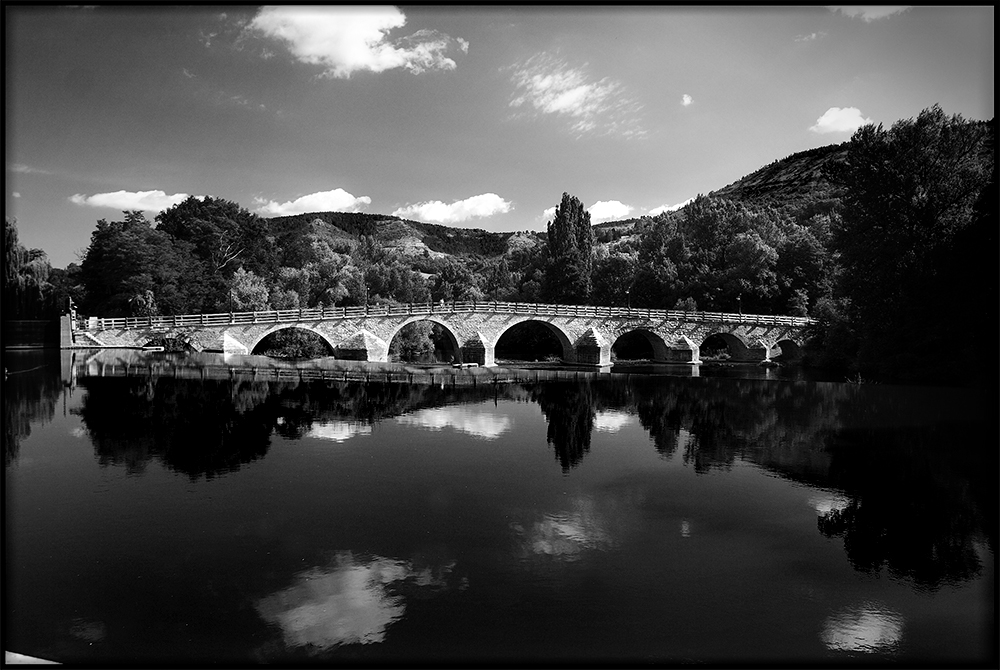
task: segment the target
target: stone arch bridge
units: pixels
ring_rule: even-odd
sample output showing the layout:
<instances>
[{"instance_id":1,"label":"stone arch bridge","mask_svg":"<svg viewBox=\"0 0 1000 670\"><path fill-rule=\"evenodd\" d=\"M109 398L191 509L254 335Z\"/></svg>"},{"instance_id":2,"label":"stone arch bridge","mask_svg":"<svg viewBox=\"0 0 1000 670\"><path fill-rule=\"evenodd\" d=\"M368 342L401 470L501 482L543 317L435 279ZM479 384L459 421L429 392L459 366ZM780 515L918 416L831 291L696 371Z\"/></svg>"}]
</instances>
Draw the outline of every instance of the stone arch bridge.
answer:
<instances>
[{"instance_id":1,"label":"stone arch bridge","mask_svg":"<svg viewBox=\"0 0 1000 670\"><path fill-rule=\"evenodd\" d=\"M611 348L621 336L638 331L652 346L654 361L693 363L700 362L700 347L710 335L719 335L725 340L733 360L764 361L776 355L795 353L803 343L804 329L814 321L800 317L526 303L458 302L323 308L232 313L120 318L63 318L62 348L140 348L163 339L179 339L198 351L250 354L263 339L278 330L296 328L315 332L330 346L336 358L386 363L392 338L405 326L416 321L433 321L444 329L460 362L494 366L497 342L511 328L525 321L538 321L548 328L560 343L564 363L599 366L611 365Z\"/></svg>"}]
</instances>

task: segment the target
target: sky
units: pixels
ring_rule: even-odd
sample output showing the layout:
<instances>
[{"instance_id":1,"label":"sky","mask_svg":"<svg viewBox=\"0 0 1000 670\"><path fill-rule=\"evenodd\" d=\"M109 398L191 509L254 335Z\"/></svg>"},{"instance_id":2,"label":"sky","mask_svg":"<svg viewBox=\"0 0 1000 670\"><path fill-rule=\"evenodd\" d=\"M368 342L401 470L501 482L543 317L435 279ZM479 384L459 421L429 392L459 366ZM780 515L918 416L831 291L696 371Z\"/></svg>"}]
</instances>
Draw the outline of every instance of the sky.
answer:
<instances>
[{"instance_id":1,"label":"sky","mask_svg":"<svg viewBox=\"0 0 1000 670\"><path fill-rule=\"evenodd\" d=\"M946 114L983 121L994 117L993 7L593 6L307 6L7 6L5 10L5 214L16 218L21 244L46 251L54 268L80 261L98 219L121 220L123 210L143 210L148 218L192 195L225 198L265 217L320 211L364 212L489 231L544 230L565 191L582 200L594 223L656 214L723 187L790 153L843 142L863 123L892 125L938 103Z\"/></svg>"}]
</instances>

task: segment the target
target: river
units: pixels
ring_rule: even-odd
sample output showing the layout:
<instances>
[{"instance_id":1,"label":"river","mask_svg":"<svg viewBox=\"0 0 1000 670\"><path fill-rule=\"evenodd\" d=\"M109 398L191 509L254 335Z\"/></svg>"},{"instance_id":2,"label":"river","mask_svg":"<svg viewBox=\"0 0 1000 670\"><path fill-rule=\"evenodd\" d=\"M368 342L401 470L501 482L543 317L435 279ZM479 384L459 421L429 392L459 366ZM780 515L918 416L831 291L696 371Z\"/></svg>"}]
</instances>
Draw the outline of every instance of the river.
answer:
<instances>
[{"instance_id":1,"label":"river","mask_svg":"<svg viewBox=\"0 0 1000 670\"><path fill-rule=\"evenodd\" d=\"M997 408L975 390L817 381L757 368L661 368L658 374L600 374L488 382L488 377L402 381L375 365L272 373L259 357L233 359L135 354L123 371L38 352L5 352L5 650L67 663L108 664L609 664L996 664ZM368 370L367 381L347 371Z\"/></svg>"}]
</instances>

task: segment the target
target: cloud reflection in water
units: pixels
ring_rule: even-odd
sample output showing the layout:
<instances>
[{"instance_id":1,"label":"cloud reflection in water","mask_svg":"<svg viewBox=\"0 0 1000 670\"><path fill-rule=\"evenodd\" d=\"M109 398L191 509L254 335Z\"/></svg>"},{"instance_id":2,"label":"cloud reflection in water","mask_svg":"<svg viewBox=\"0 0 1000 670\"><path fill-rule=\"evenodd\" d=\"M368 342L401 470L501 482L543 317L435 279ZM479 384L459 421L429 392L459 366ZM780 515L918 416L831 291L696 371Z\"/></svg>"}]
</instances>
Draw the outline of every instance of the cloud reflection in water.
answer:
<instances>
[{"instance_id":1,"label":"cloud reflection in water","mask_svg":"<svg viewBox=\"0 0 1000 670\"><path fill-rule=\"evenodd\" d=\"M513 524L512 528L523 538L522 549L525 555L537 554L552 556L566 560L575 560L583 551L610 547L613 543L603 516L596 511L593 500L586 498L579 498L573 501L571 511L546 514L541 520L536 522L526 531L520 524Z\"/></svg>"},{"instance_id":2,"label":"cloud reflection in water","mask_svg":"<svg viewBox=\"0 0 1000 670\"><path fill-rule=\"evenodd\" d=\"M825 622L821 637L824 643L830 650L873 653L890 651L898 645L902 636L904 622L901 616L875 603L867 602L857 606L844 608L830 615Z\"/></svg>"},{"instance_id":3,"label":"cloud reflection in water","mask_svg":"<svg viewBox=\"0 0 1000 670\"><path fill-rule=\"evenodd\" d=\"M614 410L596 411L593 424L596 431L603 432L615 433L634 421L634 416L625 412Z\"/></svg>"},{"instance_id":4,"label":"cloud reflection in water","mask_svg":"<svg viewBox=\"0 0 1000 670\"><path fill-rule=\"evenodd\" d=\"M358 435L369 435L373 432L371 426L355 423L340 421L328 421L322 422L314 423L311 428L306 437L316 438L336 442L343 442Z\"/></svg>"},{"instance_id":5,"label":"cloud reflection in water","mask_svg":"<svg viewBox=\"0 0 1000 670\"><path fill-rule=\"evenodd\" d=\"M395 419L399 424L419 426L434 431L439 431L446 427L451 427L456 430L487 440L492 440L498 438L510 428L511 421L509 417L496 415L489 412L468 407L460 407L456 406L426 409L401 416Z\"/></svg>"},{"instance_id":6,"label":"cloud reflection in water","mask_svg":"<svg viewBox=\"0 0 1000 670\"><path fill-rule=\"evenodd\" d=\"M416 569L411 562L379 557L366 561L360 560L350 552L339 552L331 565L325 568L316 567L298 574L292 586L257 601L256 608L263 620L280 626L286 646L311 647L320 650L343 644L369 644L383 641L389 625L403 616L405 609L403 597L390 592L390 586L408 583L414 587L442 589L447 587L447 577L454 566L454 561L440 566L423 566Z\"/></svg>"}]
</instances>

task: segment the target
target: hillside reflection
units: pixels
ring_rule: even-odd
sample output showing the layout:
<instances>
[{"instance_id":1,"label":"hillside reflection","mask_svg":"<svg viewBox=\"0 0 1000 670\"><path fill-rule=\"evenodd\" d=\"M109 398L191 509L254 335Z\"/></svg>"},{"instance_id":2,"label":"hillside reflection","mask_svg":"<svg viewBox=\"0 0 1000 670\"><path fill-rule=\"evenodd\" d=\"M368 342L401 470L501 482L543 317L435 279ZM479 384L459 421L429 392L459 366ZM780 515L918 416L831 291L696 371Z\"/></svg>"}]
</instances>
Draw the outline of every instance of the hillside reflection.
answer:
<instances>
[{"instance_id":1,"label":"hillside reflection","mask_svg":"<svg viewBox=\"0 0 1000 670\"><path fill-rule=\"evenodd\" d=\"M925 591L969 579L984 570L977 545L984 543L996 554L996 441L988 431L990 414L977 397L961 390L710 378L632 377L471 387L323 381L196 381L153 376L120 378L82 377L79 382L86 390L77 410L101 464L139 474L154 460L193 479L226 474L267 456L273 436L342 442L354 438L371 439L372 427L385 420L436 431L447 428L469 439L502 440L513 426L500 401L536 402L546 422L546 438L558 467L569 476L593 450L593 436L644 429L656 453L700 474L732 468L737 461L750 462L775 474L816 488L817 531L842 542L847 560L859 572L877 574L882 570ZM16 461L18 440L30 430L29 423L51 417L60 387L56 378L33 385L7 380L5 387L5 460ZM600 535L577 509L564 516L528 521L521 528L526 545L543 554L569 555Z\"/></svg>"}]
</instances>

